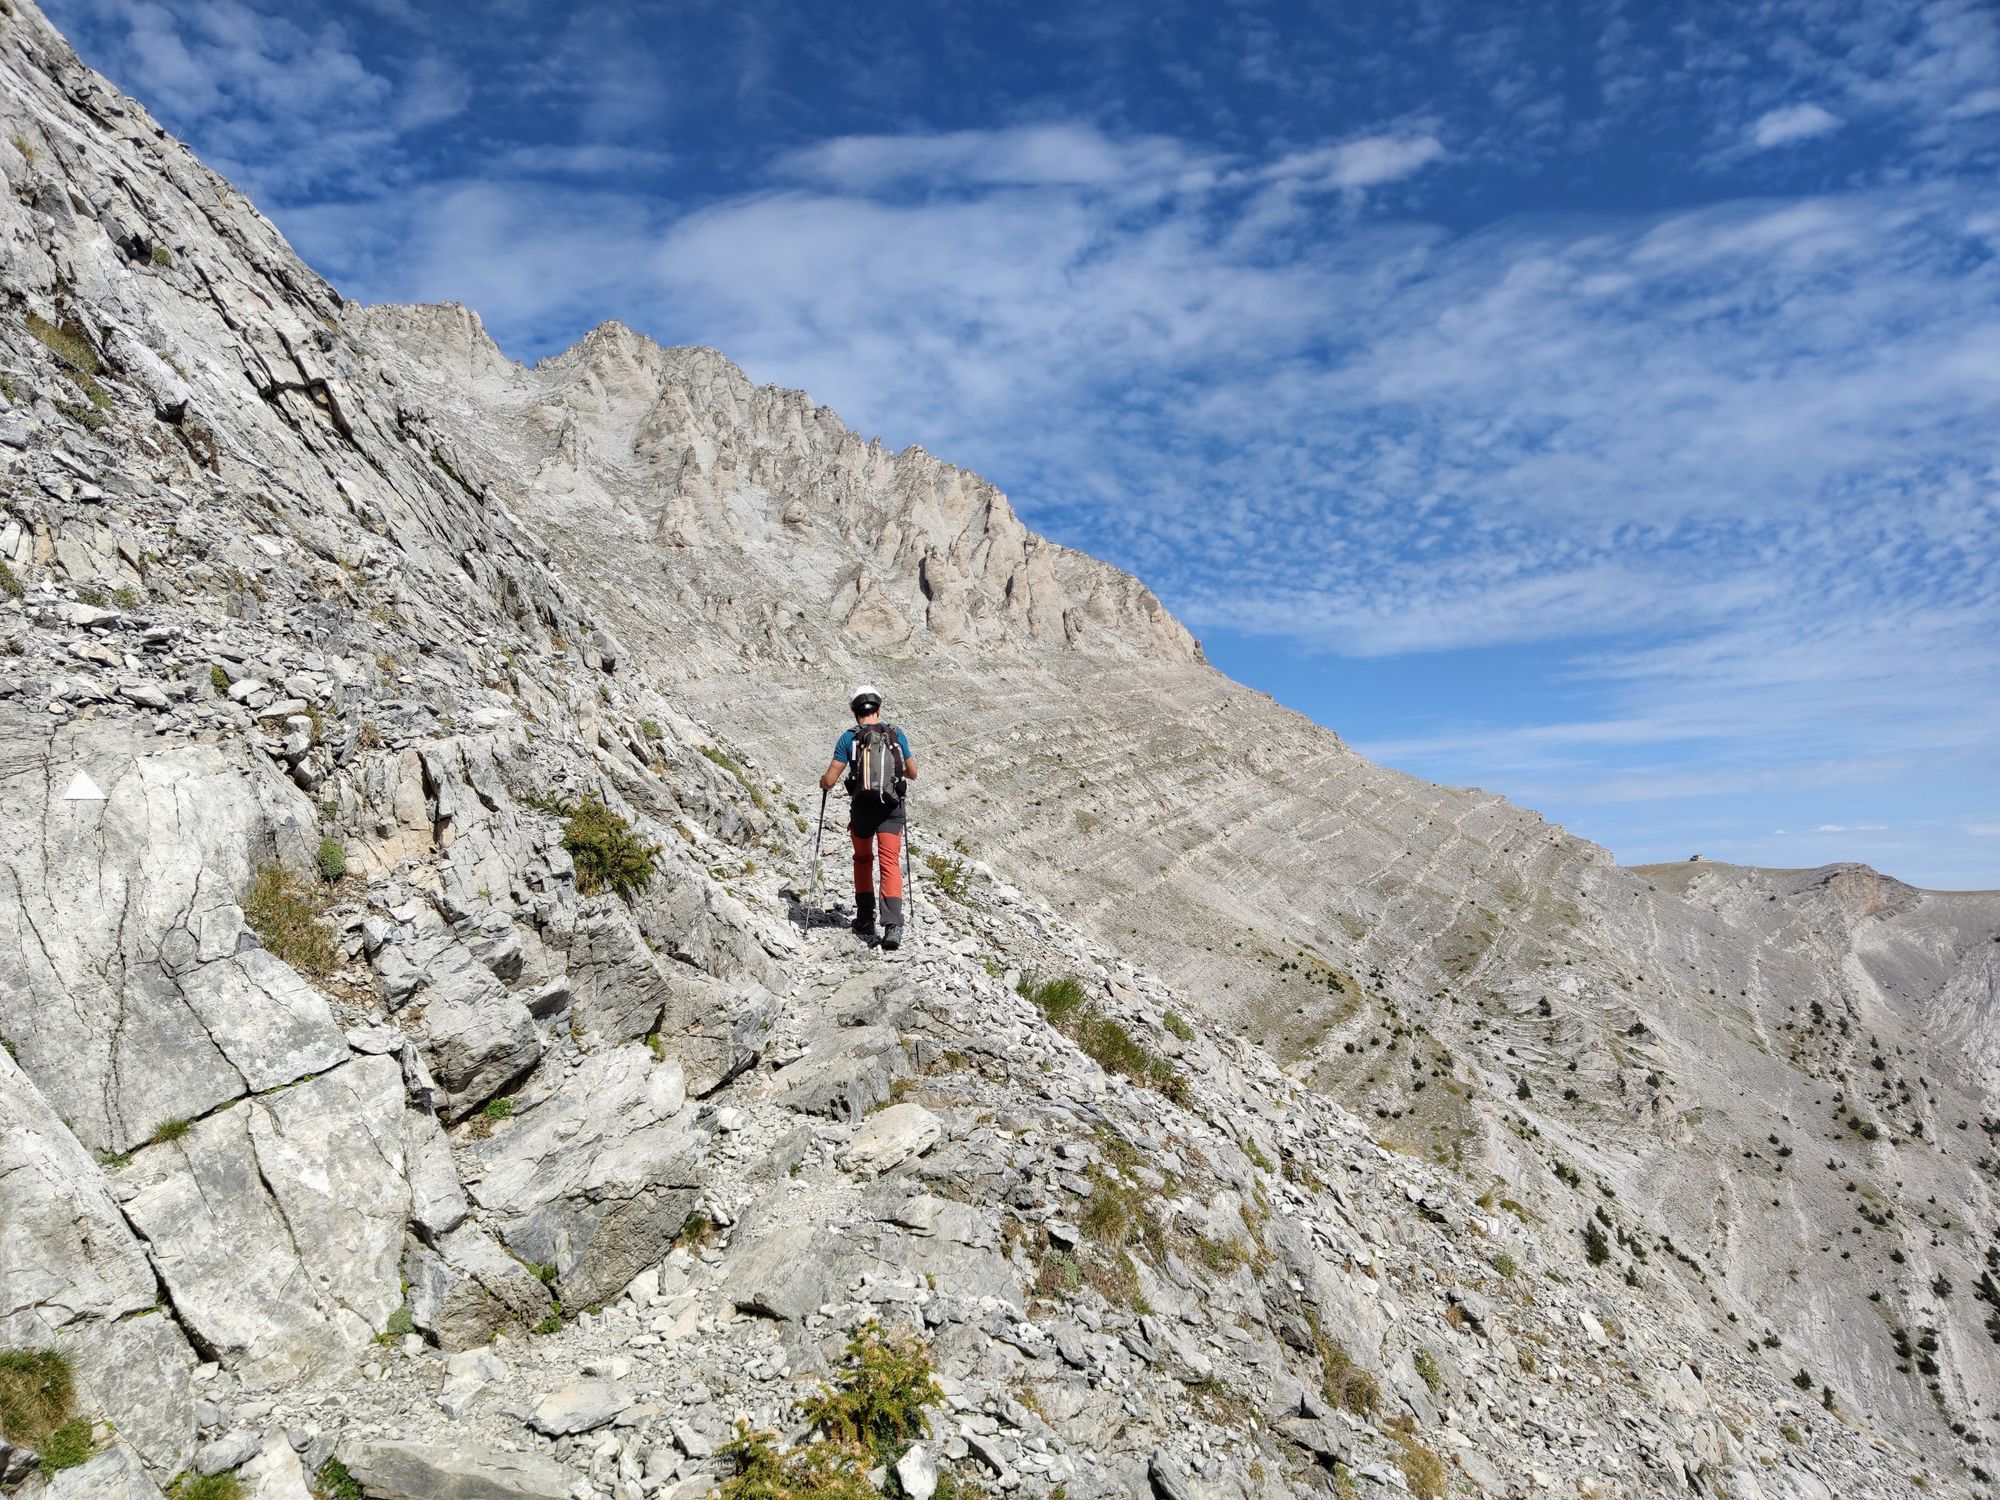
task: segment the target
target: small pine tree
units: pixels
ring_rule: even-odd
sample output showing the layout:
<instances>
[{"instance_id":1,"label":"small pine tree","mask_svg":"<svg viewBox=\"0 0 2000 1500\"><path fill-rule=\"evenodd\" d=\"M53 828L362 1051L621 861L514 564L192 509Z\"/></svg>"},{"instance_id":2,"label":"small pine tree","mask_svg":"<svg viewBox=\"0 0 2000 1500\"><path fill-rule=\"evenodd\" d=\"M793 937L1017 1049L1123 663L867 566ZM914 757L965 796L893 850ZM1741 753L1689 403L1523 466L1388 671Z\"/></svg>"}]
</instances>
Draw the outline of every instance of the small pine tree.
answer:
<instances>
[{"instance_id":1,"label":"small pine tree","mask_svg":"<svg viewBox=\"0 0 2000 1500\"><path fill-rule=\"evenodd\" d=\"M1599 1225L1594 1219L1586 1222L1584 1237L1587 1258L1592 1265L1602 1265L1610 1258L1611 1252L1610 1242Z\"/></svg>"}]
</instances>

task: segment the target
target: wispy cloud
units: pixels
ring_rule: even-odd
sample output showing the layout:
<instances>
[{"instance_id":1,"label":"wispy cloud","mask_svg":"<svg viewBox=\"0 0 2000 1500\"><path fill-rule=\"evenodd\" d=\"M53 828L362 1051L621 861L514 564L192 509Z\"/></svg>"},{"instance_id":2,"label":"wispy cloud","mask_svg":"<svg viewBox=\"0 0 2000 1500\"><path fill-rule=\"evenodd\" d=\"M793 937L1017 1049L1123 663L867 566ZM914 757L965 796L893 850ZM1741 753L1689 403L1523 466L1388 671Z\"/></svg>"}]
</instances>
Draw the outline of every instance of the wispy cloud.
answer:
<instances>
[{"instance_id":1,"label":"wispy cloud","mask_svg":"<svg viewBox=\"0 0 2000 1500\"><path fill-rule=\"evenodd\" d=\"M1750 145L1760 150L1786 145L1826 134L1841 127L1843 120L1815 103L1807 102L1770 110L1758 118L1748 131Z\"/></svg>"},{"instance_id":2,"label":"wispy cloud","mask_svg":"<svg viewBox=\"0 0 2000 1500\"><path fill-rule=\"evenodd\" d=\"M1342 190L1363 189L1402 179L1446 155L1444 145L1432 134L1381 134L1287 155L1263 170L1268 179Z\"/></svg>"}]
</instances>

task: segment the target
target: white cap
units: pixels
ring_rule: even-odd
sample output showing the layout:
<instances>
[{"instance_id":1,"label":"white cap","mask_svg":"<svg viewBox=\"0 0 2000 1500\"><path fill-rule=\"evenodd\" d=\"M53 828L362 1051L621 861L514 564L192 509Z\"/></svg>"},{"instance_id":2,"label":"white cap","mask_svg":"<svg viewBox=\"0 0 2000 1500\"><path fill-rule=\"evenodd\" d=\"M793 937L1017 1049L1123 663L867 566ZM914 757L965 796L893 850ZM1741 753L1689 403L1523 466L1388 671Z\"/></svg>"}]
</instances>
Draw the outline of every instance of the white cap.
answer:
<instances>
[{"instance_id":1,"label":"white cap","mask_svg":"<svg viewBox=\"0 0 2000 1500\"><path fill-rule=\"evenodd\" d=\"M855 687L850 694L850 703L865 696L871 696L879 699L883 696L877 689L870 685L864 683Z\"/></svg>"}]
</instances>

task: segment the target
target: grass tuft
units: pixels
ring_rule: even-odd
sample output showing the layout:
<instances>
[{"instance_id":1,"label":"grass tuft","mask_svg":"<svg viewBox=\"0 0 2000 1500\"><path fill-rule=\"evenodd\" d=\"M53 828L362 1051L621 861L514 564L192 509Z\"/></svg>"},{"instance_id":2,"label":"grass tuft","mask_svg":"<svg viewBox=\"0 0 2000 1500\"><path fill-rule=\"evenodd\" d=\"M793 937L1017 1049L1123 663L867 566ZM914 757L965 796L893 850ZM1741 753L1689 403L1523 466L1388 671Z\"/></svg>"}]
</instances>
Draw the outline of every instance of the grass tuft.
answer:
<instances>
[{"instance_id":1,"label":"grass tuft","mask_svg":"<svg viewBox=\"0 0 2000 1500\"><path fill-rule=\"evenodd\" d=\"M37 1454L44 1473L52 1473L82 1465L94 1454L95 1448L92 1423L86 1418L72 1418L54 1429L38 1447Z\"/></svg>"},{"instance_id":2,"label":"grass tuft","mask_svg":"<svg viewBox=\"0 0 2000 1500\"><path fill-rule=\"evenodd\" d=\"M272 864L257 869L243 903L245 920L271 953L297 970L322 981L338 967L341 957L331 934L321 918L323 896L318 890L280 865Z\"/></svg>"},{"instance_id":3,"label":"grass tuft","mask_svg":"<svg viewBox=\"0 0 2000 1500\"><path fill-rule=\"evenodd\" d=\"M314 1478L314 1493L318 1500L366 1500L365 1493L361 1485L338 1459L329 1457L321 1466Z\"/></svg>"},{"instance_id":4,"label":"grass tuft","mask_svg":"<svg viewBox=\"0 0 2000 1500\"><path fill-rule=\"evenodd\" d=\"M245 1493L240 1480L234 1472L209 1476L182 1475L166 1492L170 1500L242 1500Z\"/></svg>"},{"instance_id":5,"label":"grass tuft","mask_svg":"<svg viewBox=\"0 0 2000 1500\"><path fill-rule=\"evenodd\" d=\"M1038 1007L1051 1024L1108 1072L1119 1074L1142 1086L1152 1088L1179 1104L1188 1099L1186 1081L1167 1061L1136 1040L1120 1021L1103 1013L1073 976L1036 981L1023 977L1018 991Z\"/></svg>"},{"instance_id":6,"label":"grass tuft","mask_svg":"<svg viewBox=\"0 0 2000 1500\"><path fill-rule=\"evenodd\" d=\"M0 1432L9 1442L35 1449L74 1415L75 1395L73 1367L67 1357L56 1349L0 1349Z\"/></svg>"}]
</instances>

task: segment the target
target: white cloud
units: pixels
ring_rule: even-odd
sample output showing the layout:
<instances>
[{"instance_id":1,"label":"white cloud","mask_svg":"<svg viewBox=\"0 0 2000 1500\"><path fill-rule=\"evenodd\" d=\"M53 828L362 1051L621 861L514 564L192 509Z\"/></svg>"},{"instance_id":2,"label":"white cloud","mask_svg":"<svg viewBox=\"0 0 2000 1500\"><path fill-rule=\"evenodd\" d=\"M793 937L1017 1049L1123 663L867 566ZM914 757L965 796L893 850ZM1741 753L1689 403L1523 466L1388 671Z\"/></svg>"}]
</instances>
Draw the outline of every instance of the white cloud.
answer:
<instances>
[{"instance_id":1,"label":"white cloud","mask_svg":"<svg viewBox=\"0 0 2000 1500\"><path fill-rule=\"evenodd\" d=\"M1405 178L1446 154L1443 145L1433 134L1377 135L1285 156L1265 169L1263 175L1270 180L1312 187L1352 190L1368 188Z\"/></svg>"},{"instance_id":2,"label":"white cloud","mask_svg":"<svg viewBox=\"0 0 2000 1500\"><path fill-rule=\"evenodd\" d=\"M582 143L566 145L547 144L511 147L499 154L496 165L509 171L560 176L593 176L657 172L666 169L673 161L672 153L661 149L601 143Z\"/></svg>"},{"instance_id":3,"label":"white cloud","mask_svg":"<svg viewBox=\"0 0 2000 1500\"><path fill-rule=\"evenodd\" d=\"M1815 137L1837 129L1845 122L1815 103L1805 102L1768 111L1752 124L1748 133L1750 143L1758 150L1768 149Z\"/></svg>"},{"instance_id":4,"label":"white cloud","mask_svg":"<svg viewBox=\"0 0 2000 1500\"><path fill-rule=\"evenodd\" d=\"M1984 838L1989 837L2000 837L2000 821L1972 823L1965 826L1965 832L1972 837Z\"/></svg>"},{"instance_id":5,"label":"white cloud","mask_svg":"<svg viewBox=\"0 0 2000 1500\"><path fill-rule=\"evenodd\" d=\"M843 191L878 191L915 182L956 188L1037 186L1123 188L1165 183L1187 175L1190 185L1201 186L1208 176L1201 155L1163 136L1114 139L1085 124L1061 123L1002 129L892 135L850 135L820 142L784 154L774 164L775 174Z\"/></svg>"}]
</instances>

